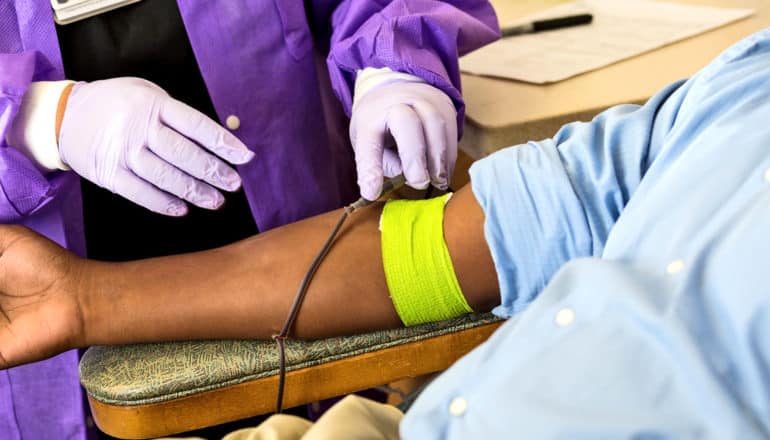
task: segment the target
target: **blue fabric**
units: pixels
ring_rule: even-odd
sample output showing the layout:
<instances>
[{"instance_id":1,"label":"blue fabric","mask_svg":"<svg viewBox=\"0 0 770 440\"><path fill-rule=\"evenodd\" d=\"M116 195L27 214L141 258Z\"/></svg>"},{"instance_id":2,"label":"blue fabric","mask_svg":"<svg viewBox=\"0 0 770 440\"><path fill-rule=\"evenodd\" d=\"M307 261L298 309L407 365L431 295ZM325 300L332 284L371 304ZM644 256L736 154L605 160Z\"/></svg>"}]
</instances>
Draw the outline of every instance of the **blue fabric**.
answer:
<instances>
[{"instance_id":1,"label":"blue fabric","mask_svg":"<svg viewBox=\"0 0 770 440\"><path fill-rule=\"evenodd\" d=\"M499 275L502 302L493 312L510 319L497 333L436 380L419 398L400 426L405 439L534 438L585 439L768 438L770 427L770 29L738 43L688 81L670 85L643 106L619 106L606 111L591 122L566 125L553 139L507 149L475 164L471 171L474 192L486 214L486 235Z\"/></svg>"}]
</instances>

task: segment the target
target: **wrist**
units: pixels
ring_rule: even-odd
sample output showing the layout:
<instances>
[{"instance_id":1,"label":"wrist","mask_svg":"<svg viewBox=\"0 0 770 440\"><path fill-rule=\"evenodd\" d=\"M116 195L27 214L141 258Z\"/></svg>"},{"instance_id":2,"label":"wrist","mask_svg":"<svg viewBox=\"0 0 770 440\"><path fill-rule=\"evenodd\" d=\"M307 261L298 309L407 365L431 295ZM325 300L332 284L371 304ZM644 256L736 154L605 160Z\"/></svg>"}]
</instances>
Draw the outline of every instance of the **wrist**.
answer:
<instances>
[{"instance_id":1,"label":"wrist","mask_svg":"<svg viewBox=\"0 0 770 440\"><path fill-rule=\"evenodd\" d=\"M109 318L110 311L106 307L105 301L110 283L110 274L113 264L84 259L79 259L76 269L71 272L76 280L75 287L76 300L80 314L81 330L76 339L76 347L85 347L105 343L108 339L106 322Z\"/></svg>"},{"instance_id":2,"label":"wrist","mask_svg":"<svg viewBox=\"0 0 770 440\"><path fill-rule=\"evenodd\" d=\"M426 83L426 81L419 77L411 74L394 71L387 67L379 68L374 68L368 67L357 72L357 74L354 88L353 107L355 107L356 103L371 90L385 84L396 82L407 82Z\"/></svg>"}]
</instances>

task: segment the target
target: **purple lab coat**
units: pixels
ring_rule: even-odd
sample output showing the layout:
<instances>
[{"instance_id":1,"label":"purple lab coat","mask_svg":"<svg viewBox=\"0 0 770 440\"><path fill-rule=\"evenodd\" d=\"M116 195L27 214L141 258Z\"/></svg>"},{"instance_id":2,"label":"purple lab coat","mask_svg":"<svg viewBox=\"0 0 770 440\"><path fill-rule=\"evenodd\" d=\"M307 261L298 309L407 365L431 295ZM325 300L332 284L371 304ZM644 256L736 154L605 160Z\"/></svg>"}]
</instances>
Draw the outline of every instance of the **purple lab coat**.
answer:
<instances>
[{"instance_id":1,"label":"purple lab coat","mask_svg":"<svg viewBox=\"0 0 770 440\"><path fill-rule=\"evenodd\" d=\"M239 168L247 198L260 231L341 206L356 196L354 166L347 131L355 72L365 67L385 67L419 76L447 93L456 104L460 124L464 111L457 57L498 37L496 16L486 0L311 0L243 0L212 1L178 0L178 5L204 81L221 123L231 114L240 118L240 127L232 132L257 154L253 161ZM5 134L31 81L64 79L64 74L49 0L1 0L0 5L0 209L0 221L27 225L80 255L85 252L79 180L72 172L40 173L31 162L5 142ZM85 406L77 375L78 352L72 351L49 360L0 373L0 437L4 439L85 439Z\"/></svg>"}]
</instances>

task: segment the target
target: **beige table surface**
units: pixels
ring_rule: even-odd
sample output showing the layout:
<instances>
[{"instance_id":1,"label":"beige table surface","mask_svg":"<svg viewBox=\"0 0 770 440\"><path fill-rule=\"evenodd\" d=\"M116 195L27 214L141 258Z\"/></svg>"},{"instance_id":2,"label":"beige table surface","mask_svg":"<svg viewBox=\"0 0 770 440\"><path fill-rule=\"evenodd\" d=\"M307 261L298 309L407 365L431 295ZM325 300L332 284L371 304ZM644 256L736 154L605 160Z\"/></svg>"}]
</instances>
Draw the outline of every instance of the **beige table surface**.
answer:
<instances>
[{"instance_id":1,"label":"beige table surface","mask_svg":"<svg viewBox=\"0 0 770 440\"><path fill-rule=\"evenodd\" d=\"M755 14L748 18L604 68L549 85L535 85L522 82L463 74L463 92L467 105L465 131L460 147L473 158L478 158L503 147L552 136L562 124L576 120L588 120L599 112L613 105L623 103L642 103L667 84L675 80L688 77L705 65L722 51L742 38L770 25L770 0L668 0L682 3L755 9ZM525 15L565 2L561 0L493 0L501 25L510 24Z\"/></svg>"}]
</instances>

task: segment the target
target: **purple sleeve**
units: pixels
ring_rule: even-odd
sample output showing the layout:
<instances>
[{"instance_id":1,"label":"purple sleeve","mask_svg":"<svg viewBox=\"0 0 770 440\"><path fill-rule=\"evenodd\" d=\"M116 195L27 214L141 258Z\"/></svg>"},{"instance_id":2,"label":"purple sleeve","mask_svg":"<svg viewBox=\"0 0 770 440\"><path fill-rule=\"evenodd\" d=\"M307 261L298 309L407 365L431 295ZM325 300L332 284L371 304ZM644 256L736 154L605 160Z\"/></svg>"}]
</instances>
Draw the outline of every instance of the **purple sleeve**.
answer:
<instances>
[{"instance_id":1,"label":"purple sleeve","mask_svg":"<svg viewBox=\"0 0 770 440\"><path fill-rule=\"evenodd\" d=\"M31 161L18 151L7 144L5 139L10 125L18 111L25 93L32 81L51 79L57 76L55 69L41 53L35 50L14 54L0 53L0 222L5 223L15 222L45 206L53 197L59 187L61 172L42 174Z\"/></svg>"},{"instance_id":2,"label":"purple sleeve","mask_svg":"<svg viewBox=\"0 0 770 440\"><path fill-rule=\"evenodd\" d=\"M333 30L330 51L327 61L334 90L341 101L347 114L351 112L353 88L356 72L366 67L385 68L418 76L445 92L454 102L458 112L458 127L462 127L464 105L461 94L459 65L457 60L460 56L499 38L499 28L494 10L488 1L474 0L450 0L446 1L430 0L344 0L336 9L332 17Z\"/></svg>"}]
</instances>

